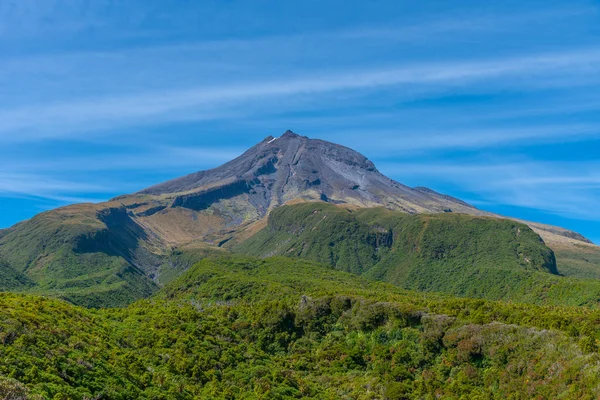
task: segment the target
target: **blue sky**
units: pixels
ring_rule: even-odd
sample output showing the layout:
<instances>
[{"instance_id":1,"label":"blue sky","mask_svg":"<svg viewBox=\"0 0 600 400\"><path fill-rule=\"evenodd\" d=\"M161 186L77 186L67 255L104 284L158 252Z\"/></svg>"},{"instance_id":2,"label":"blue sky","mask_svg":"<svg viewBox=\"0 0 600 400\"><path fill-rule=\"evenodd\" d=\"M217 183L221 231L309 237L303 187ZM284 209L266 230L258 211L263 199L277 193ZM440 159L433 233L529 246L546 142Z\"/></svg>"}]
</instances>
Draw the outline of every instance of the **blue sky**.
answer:
<instances>
[{"instance_id":1,"label":"blue sky","mask_svg":"<svg viewBox=\"0 0 600 400\"><path fill-rule=\"evenodd\" d=\"M164 180L224 163L268 135L278 136L288 128L307 136L329 140L352 147L372 159L382 172L410 186L424 186L459 197L489 211L572 228L600 243L600 1L372 1L366 2L326 1L278 2L256 1L112 1L8 0L0 2L0 227L6 227L42 211L74 202L99 201L141 189Z\"/></svg>"}]
</instances>

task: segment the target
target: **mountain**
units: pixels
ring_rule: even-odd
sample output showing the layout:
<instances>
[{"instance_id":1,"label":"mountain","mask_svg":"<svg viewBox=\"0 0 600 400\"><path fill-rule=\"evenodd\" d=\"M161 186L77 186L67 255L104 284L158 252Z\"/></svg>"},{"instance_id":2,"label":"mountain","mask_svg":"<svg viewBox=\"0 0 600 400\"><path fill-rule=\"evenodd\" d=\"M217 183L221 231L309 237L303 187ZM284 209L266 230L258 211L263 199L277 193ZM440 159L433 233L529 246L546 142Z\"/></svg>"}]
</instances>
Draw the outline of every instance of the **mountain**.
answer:
<instances>
[{"instance_id":1,"label":"mountain","mask_svg":"<svg viewBox=\"0 0 600 400\"><path fill-rule=\"evenodd\" d=\"M596 265L596 248L579 235L560 228L516 221L480 211L461 201L423 188L410 188L384 177L366 158L348 148L288 133L277 139L269 137L238 158L218 168L193 174L100 204L79 204L48 211L0 232L0 290L22 293L0 293L0 399L299 399L520 398L593 399L599 397L600 283ZM563 277L565 273L592 279Z\"/></svg>"},{"instance_id":2,"label":"mountain","mask_svg":"<svg viewBox=\"0 0 600 400\"><path fill-rule=\"evenodd\" d=\"M333 143L309 138L288 131L278 138L269 136L237 158L217 168L192 174L98 204L79 204L48 211L0 232L0 257L6 262L4 269L32 281L33 288L23 286L24 290L60 296L78 304L90 306L126 304L140 297L147 297L204 256L236 245L253 236L266 225L269 213L282 205L303 202L325 202L351 209L382 207L410 214L466 214L474 216L502 218L496 215L482 211L460 200L423 188L410 188L382 175L371 161L355 151ZM595 257L577 258L577 246L586 246L595 256L597 248L580 235L560 228L527 223L545 239L549 237L562 246L557 254L559 274L562 260L568 260L574 276L589 277L599 270Z\"/></svg>"},{"instance_id":3,"label":"mountain","mask_svg":"<svg viewBox=\"0 0 600 400\"><path fill-rule=\"evenodd\" d=\"M278 138L268 137L236 159L212 170L199 172L142 190L139 195L165 196L170 200L169 207L185 207L199 212L218 202L243 196L251 215L261 217L275 207L295 199L320 200L338 204L347 204L361 207L384 206L412 213L419 212L437 212L452 211L477 213L472 206L448 196L443 196L424 188L410 188L383 176L367 158L348 148L321 140L310 139L288 131Z\"/></svg>"},{"instance_id":4,"label":"mountain","mask_svg":"<svg viewBox=\"0 0 600 400\"><path fill-rule=\"evenodd\" d=\"M143 217L151 216L158 212L166 213L179 207L197 211L212 209L223 218L225 226L237 225L264 217L273 208L298 199L310 201L321 201L359 207L369 207L380 206L409 213L433 213L450 212L501 217L478 209L460 200L423 187L410 188L381 174L372 162L359 153L346 147L329 142L298 135L288 130L279 139L269 136L237 158L217 168L192 174L150 187L137 193L138 198L147 199L149 195L153 201L129 204ZM592 243L580 234L562 228L523 221L543 235L548 234L562 236L586 243ZM131 196L125 196L118 199L131 201Z\"/></svg>"}]
</instances>

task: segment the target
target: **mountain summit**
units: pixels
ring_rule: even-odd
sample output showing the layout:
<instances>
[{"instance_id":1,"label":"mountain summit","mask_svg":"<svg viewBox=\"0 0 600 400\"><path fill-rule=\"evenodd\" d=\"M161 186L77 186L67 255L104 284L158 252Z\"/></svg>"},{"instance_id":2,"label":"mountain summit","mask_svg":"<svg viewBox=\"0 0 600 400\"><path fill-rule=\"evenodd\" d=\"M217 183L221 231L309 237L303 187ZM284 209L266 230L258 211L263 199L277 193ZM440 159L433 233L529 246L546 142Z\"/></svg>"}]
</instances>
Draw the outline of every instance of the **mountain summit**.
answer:
<instances>
[{"instance_id":1,"label":"mountain summit","mask_svg":"<svg viewBox=\"0 0 600 400\"><path fill-rule=\"evenodd\" d=\"M364 207L382 206L411 213L455 211L478 214L478 210L462 201L422 188L411 188L390 179L380 173L372 162L359 153L346 147L329 142L298 135L289 130L280 137L269 136L237 158L215 169L195 173L148 188L137 194L144 195L173 197L169 207L183 207L199 211L212 207L223 208L218 204L231 199L244 199L254 211L255 216L262 217L272 208L293 200L315 200Z\"/></svg>"}]
</instances>

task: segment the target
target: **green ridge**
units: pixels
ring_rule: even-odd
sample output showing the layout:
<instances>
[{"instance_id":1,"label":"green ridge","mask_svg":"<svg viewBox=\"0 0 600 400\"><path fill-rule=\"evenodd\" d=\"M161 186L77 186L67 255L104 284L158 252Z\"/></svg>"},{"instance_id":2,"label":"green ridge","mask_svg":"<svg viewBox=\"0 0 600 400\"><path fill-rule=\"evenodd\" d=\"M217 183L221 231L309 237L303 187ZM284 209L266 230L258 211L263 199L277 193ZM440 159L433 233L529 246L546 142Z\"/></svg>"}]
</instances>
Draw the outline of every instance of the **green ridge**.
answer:
<instances>
[{"instance_id":1,"label":"green ridge","mask_svg":"<svg viewBox=\"0 0 600 400\"><path fill-rule=\"evenodd\" d=\"M267 227L232 249L236 252L263 257L282 255L301 258L326 263L338 269L393 283L407 289L443 292L464 296L541 303L596 306L600 298L600 282L581 279L568 279L557 275L554 254L529 227L514 221L454 214L414 215L374 208L353 211L325 203L307 203L298 205L280 207L271 213Z\"/></svg>"},{"instance_id":2,"label":"green ridge","mask_svg":"<svg viewBox=\"0 0 600 400\"><path fill-rule=\"evenodd\" d=\"M559 249L555 250L558 265L560 266L560 273L569 276L581 278L595 279L600 280L600 248L596 247L592 247L585 245L575 245L569 249Z\"/></svg>"}]
</instances>

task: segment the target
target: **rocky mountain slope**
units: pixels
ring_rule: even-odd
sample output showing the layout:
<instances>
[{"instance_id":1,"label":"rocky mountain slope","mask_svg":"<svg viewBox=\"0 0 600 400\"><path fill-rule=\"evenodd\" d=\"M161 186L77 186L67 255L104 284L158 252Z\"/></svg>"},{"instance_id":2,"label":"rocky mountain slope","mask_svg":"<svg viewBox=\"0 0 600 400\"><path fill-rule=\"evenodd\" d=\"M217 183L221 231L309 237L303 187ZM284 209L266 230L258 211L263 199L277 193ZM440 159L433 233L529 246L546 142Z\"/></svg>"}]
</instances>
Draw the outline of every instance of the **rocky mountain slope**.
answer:
<instances>
[{"instance_id":1,"label":"rocky mountain slope","mask_svg":"<svg viewBox=\"0 0 600 400\"><path fill-rule=\"evenodd\" d=\"M132 196L125 196L114 200L125 201L138 217L180 213L180 208L197 212L209 210L221 220L215 225L227 227L236 226L260 219L275 207L294 201L322 201L354 207L383 207L409 213L435 213L448 212L497 217L501 216L480 210L460 200L423 187L410 188L381 174L372 162L354 150L322 140L312 139L288 131L278 138L269 136L239 157L215 169L195 173L147 188ZM522 220L543 236L557 235L587 243L591 242L578 233L561 228ZM226 228L220 232L209 229L204 238L226 233ZM171 232L165 232L165 238L178 242L185 233L169 238ZM146 201L132 202L133 197ZM153 218L147 218L151 227ZM203 232L194 231L195 237Z\"/></svg>"},{"instance_id":2,"label":"rocky mountain slope","mask_svg":"<svg viewBox=\"0 0 600 400\"><path fill-rule=\"evenodd\" d=\"M321 140L309 139L288 131L279 138L268 137L238 158L215 169L196 173L148 188L138 193L143 195L164 196L172 200L168 207L183 207L198 211L206 209L219 201L245 196L257 216L262 217L272 208L295 199L320 200L338 204L348 204L362 207L383 206L411 213L450 211L476 213L473 207L459 200L422 188L409 188L382 175L371 161L351 149Z\"/></svg>"}]
</instances>

